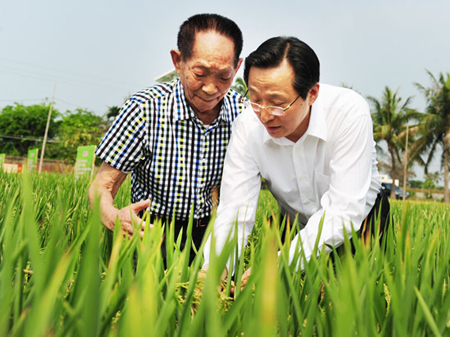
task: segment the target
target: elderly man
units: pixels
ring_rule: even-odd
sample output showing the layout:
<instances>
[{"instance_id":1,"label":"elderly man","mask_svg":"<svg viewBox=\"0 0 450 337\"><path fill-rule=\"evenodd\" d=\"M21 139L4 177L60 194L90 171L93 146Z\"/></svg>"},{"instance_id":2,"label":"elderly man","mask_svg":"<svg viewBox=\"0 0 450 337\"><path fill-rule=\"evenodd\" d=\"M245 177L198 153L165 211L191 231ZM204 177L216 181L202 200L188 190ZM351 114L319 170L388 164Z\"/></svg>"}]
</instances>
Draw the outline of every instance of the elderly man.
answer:
<instances>
[{"instance_id":1,"label":"elderly man","mask_svg":"<svg viewBox=\"0 0 450 337\"><path fill-rule=\"evenodd\" d=\"M132 223L142 223L139 213L148 208L153 222L158 218L167 223L175 216L175 236L183 228L185 234L192 207L194 214L193 242L198 247L201 243L213 204L211 196L212 190L220 185L226 148L231 134L231 125L242 109L242 96L229 88L242 62L240 55L243 43L242 34L237 25L229 19L215 14L199 14L189 18L181 26L177 38L178 50L170 50L173 63L179 75L178 79L172 82L154 86L136 93L123 106L119 115L98 147L96 154L104 161L89 191L90 204L100 195L100 205L103 224L110 230L114 230L116 219L120 220L124 233L131 235L133 231ZM114 208L113 200L121 184L130 172L132 181L132 204L121 209Z\"/></svg>"},{"instance_id":2,"label":"elderly man","mask_svg":"<svg viewBox=\"0 0 450 337\"><path fill-rule=\"evenodd\" d=\"M320 220L325 217L318 245L330 252L330 246L339 246L344 241L344 229L350 236L353 228L367 234L374 228L374 221L381 204L381 232L385 229L389 220L389 203L381 191L381 183L376 164L376 154L372 121L368 105L362 97L352 90L319 83L319 61L313 50L306 44L294 37L277 37L268 40L246 58L244 76L249 88L250 102L248 106L235 122L225 162L221 191L221 198L214 227L217 249L219 253L238 219L238 230L239 254L253 227L262 177L279 204L282 214L290 217L291 223L297 216L300 227L299 233L292 241L289 255L291 263L298 247L303 247L306 259L310 259L319 231ZM205 269L209 263L210 247L207 243L205 250ZM296 245L299 239L303 245Z\"/></svg>"}]
</instances>

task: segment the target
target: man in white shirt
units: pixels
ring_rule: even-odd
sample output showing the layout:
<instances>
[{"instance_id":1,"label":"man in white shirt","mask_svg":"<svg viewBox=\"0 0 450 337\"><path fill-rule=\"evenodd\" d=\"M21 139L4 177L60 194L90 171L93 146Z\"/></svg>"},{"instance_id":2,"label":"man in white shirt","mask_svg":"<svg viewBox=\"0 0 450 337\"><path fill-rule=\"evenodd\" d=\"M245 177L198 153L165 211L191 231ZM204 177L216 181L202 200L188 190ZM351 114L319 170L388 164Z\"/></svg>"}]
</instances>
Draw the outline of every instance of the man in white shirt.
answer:
<instances>
[{"instance_id":1,"label":"man in white shirt","mask_svg":"<svg viewBox=\"0 0 450 337\"><path fill-rule=\"evenodd\" d=\"M368 104L361 96L352 90L319 83L319 61L313 50L303 42L293 37L276 37L268 40L246 58L244 74L251 102L235 122L225 161L221 190L221 198L214 227L217 253L221 251L237 218L238 224L238 243L245 242L253 227L262 177L279 204L283 215L290 215L291 222L297 215L300 228L299 234L292 241L289 256L291 263L298 247L297 241L301 240L306 260L310 259L318 234L320 220L325 217L319 245L330 252L329 246L338 246L344 242L344 230L351 236L352 229L370 234L374 227L373 223L381 204L380 234L387 228L389 221L389 203L381 190L381 183L378 171L372 121ZM209 262L211 237L205 247L205 269ZM244 245L240 244L239 249L240 255ZM367 228L363 224L367 219Z\"/></svg>"}]
</instances>

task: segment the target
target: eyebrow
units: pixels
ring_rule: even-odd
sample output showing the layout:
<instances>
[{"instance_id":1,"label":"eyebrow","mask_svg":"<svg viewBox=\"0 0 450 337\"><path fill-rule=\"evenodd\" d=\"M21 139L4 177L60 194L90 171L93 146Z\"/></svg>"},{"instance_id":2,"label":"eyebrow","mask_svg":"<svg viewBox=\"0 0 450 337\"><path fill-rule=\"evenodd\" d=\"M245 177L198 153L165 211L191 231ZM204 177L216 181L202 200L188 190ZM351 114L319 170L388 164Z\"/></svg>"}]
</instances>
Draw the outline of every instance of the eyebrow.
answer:
<instances>
[{"instance_id":1,"label":"eyebrow","mask_svg":"<svg viewBox=\"0 0 450 337\"><path fill-rule=\"evenodd\" d=\"M281 95L277 93L267 93L268 97L271 99L289 100L289 98L283 95ZM251 88L249 88L249 93L253 93L257 95L261 95L261 93L259 92L255 92L255 90Z\"/></svg>"},{"instance_id":2,"label":"eyebrow","mask_svg":"<svg viewBox=\"0 0 450 337\"><path fill-rule=\"evenodd\" d=\"M228 66L224 68L220 68L214 67L214 69L217 69L219 73L228 72L232 73L234 69L234 68L230 66ZM211 67L207 65L201 63L197 63L192 66L193 69L197 68L201 68L207 70L211 69Z\"/></svg>"}]
</instances>

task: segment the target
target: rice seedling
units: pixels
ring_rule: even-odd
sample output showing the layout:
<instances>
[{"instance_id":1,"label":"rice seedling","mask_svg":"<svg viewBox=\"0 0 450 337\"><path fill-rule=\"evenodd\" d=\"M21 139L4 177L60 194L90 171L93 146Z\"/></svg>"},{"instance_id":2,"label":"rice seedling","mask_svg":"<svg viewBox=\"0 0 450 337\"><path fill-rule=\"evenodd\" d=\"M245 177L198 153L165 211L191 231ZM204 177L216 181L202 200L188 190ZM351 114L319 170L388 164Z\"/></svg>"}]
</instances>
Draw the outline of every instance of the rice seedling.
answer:
<instances>
[{"instance_id":1,"label":"rice seedling","mask_svg":"<svg viewBox=\"0 0 450 337\"><path fill-rule=\"evenodd\" d=\"M199 253L189 265L189 249L179 251L179 237L174 237L173 230L158 223L141 238L137 235L125 239L118 228L111 233L101 226L98 207L90 209L87 199L88 181L68 175L21 175L0 173L0 335L62 336L99 335L218 336L254 335L263 336L337 336L448 335L450 331L450 244L449 240L450 226L448 206L441 203L391 202L393 224L381 247L374 239L367 245L354 238L355 253L351 255L348 237L333 262L327 254L314 254L309 262L304 262L300 245L293 263L288 262L290 239L283 245L277 225L288 226L287 220L277 218L278 207L268 191L262 191L257 216L257 224L241 257L235 256L237 239L232 237L219 256L213 254L208 272L201 272L203 246L197 248ZM115 197L118 208L128 204L130 199L128 179ZM160 246L163 232L167 239L168 257L166 270L162 261ZM249 266L253 270L247 285L240 290L240 277ZM233 273L222 279L221 275L230 258ZM288 237L296 234L294 229L288 228ZM304 270L296 268L303 260ZM237 286L231 293L231 280Z\"/></svg>"}]
</instances>

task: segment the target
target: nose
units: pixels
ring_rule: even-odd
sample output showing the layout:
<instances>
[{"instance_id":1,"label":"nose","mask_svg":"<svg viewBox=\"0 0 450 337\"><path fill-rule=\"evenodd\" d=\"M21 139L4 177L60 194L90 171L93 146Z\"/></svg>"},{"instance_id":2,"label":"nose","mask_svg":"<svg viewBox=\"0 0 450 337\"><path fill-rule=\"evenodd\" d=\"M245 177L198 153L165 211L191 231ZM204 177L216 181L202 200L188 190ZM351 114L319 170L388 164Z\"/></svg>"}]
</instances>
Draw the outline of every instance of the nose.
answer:
<instances>
[{"instance_id":1,"label":"nose","mask_svg":"<svg viewBox=\"0 0 450 337\"><path fill-rule=\"evenodd\" d=\"M214 81L210 81L203 84L202 89L205 93L209 95L213 95L217 93L219 91L217 86L215 82Z\"/></svg>"},{"instance_id":2,"label":"nose","mask_svg":"<svg viewBox=\"0 0 450 337\"><path fill-rule=\"evenodd\" d=\"M263 123L266 123L274 119L275 117L271 114L268 112L266 108L262 108L260 112L260 118Z\"/></svg>"}]
</instances>

